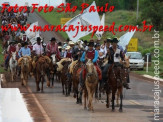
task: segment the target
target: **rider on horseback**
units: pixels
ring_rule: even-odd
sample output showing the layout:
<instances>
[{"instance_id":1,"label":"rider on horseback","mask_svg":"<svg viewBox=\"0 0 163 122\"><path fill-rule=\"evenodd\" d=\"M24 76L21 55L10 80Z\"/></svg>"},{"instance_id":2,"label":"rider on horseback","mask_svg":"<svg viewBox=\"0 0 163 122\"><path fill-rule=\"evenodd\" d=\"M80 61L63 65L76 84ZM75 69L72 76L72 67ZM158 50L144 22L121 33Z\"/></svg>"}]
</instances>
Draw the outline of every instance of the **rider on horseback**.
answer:
<instances>
[{"instance_id":1,"label":"rider on horseback","mask_svg":"<svg viewBox=\"0 0 163 122\"><path fill-rule=\"evenodd\" d=\"M33 47L33 53L37 56L39 56L43 54L44 52L43 46L42 46L41 42L41 38L39 37L37 37L37 42Z\"/></svg>"},{"instance_id":2,"label":"rider on horseback","mask_svg":"<svg viewBox=\"0 0 163 122\"><path fill-rule=\"evenodd\" d=\"M116 67L117 67L121 66L119 67L123 66L120 64L120 59L123 60L124 60L124 56L122 51L118 48L117 43L118 43L118 39L116 38L112 39L114 40L109 40L111 39L107 40L112 42L112 46L109 48L108 53L108 57L109 55L108 60L108 64L106 64L102 72L103 77L102 79L103 87L106 83L107 79L107 72L110 66L114 63L115 68ZM126 83L128 82L124 82L124 84L123 84L126 89L130 89L128 84Z\"/></svg>"},{"instance_id":3,"label":"rider on horseback","mask_svg":"<svg viewBox=\"0 0 163 122\"><path fill-rule=\"evenodd\" d=\"M5 70L7 70L8 66L8 64L10 57L13 51L14 53L16 51L16 47L14 42L13 41L9 43L11 44L9 45L7 50L8 54L5 60Z\"/></svg>"},{"instance_id":4,"label":"rider on horseback","mask_svg":"<svg viewBox=\"0 0 163 122\"><path fill-rule=\"evenodd\" d=\"M97 62L98 56L98 51L93 49L94 45L94 42L90 41L88 45L89 47L88 51L85 51L82 56L80 60L85 63L87 61L85 60L91 59L94 64L96 68L96 70L98 74L99 80L102 80L102 76L101 71L96 62ZM83 79L83 75L81 78L80 76L80 83L83 88L84 85L84 81L81 79ZM83 69L84 73L83 71L84 76L85 79L86 72L85 68Z\"/></svg>"},{"instance_id":5,"label":"rider on horseback","mask_svg":"<svg viewBox=\"0 0 163 122\"><path fill-rule=\"evenodd\" d=\"M29 47L28 48L28 43L26 42L24 42L24 44L22 48L20 49L18 53L19 57L26 56L31 56L31 51Z\"/></svg>"},{"instance_id":6,"label":"rider on horseback","mask_svg":"<svg viewBox=\"0 0 163 122\"><path fill-rule=\"evenodd\" d=\"M52 37L50 41L50 43L48 43L46 48L47 54L49 57L53 54L56 54L56 56L59 60L60 58L60 53L58 47L58 43L57 45L55 37Z\"/></svg>"}]
</instances>

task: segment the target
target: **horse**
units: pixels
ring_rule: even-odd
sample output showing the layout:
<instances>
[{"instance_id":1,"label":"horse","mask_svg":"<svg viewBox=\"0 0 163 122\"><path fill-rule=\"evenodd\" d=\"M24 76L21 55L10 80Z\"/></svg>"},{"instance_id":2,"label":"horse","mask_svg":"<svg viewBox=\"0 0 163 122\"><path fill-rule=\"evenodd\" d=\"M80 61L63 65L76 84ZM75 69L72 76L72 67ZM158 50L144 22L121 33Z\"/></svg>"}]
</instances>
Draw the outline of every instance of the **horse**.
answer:
<instances>
[{"instance_id":1,"label":"horse","mask_svg":"<svg viewBox=\"0 0 163 122\"><path fill-rule=\"evenodd\" d=\"M77 61L73 68L72 67L71 78L73 86L74 98L76 98L76 103L79 104L77 103L82 103L81 96L82 98L82 94L81 93L79 98L78 94L79 94L78 88L79 82L79 74L77 72L78 70L81 66L82 62L79 61L81 60L77 60Z\"/></svg>"},{"instance_id":2,"label":"horse","mask_svg":"<svg viewBox=\"0 0 163 122\"><path fill-rule=\"evenodd\" d=\"M56 54L52 54L50 57L51 61L48 72L47 72L49 83L47 81L47 87L50 87L50 85L52 89L54 86L54 74L56 74L57 70L56 72L57 64L56 66L57 61ZM51 84L50 82L51 80Z\"/></svg>"},{"instance_id":3,"label":"horse","mask_svg":"<svg viewBox=\"0 0 163 122\"><path fill-rule=\"evenodd\" d=\"M24 56L20 58L19 57L18 64L21 68L21 77L22 85L26 86L27 85L28 77L29 74L31 70L31 62L32 60L30 56Z\"/></svg>"},{"instance_id":4,"label":"horse","mask_svg":"<svg viewBox=\"0 0 163 122\"><path fill-rule=\"evenodd\" d=\"M69 60L62 62L63 67L61 73L62 78L61 76L62 88L63 95L64 93L65 95L66 96L70 95L70 86L69 88L70 84L69 80L70 81L68 78L68 68L71 62L72 61ZM65 92L66 89L66 94Z\"/></svg>"},{"instance_id":5,"label":"horse","mask_svg":"<svg viewBox=\"0 0 163 122\"><path fill-rule=\"evenodd\" d=\"M12 54L9 61L9 65L11 74L11 79L13 82L16 78L17 66L18 63L17 62L16 56L16 52L12 52Z\"/></svg>"},{"instance_id":6,"label":"horse","mask_svg":"<svg viewBox=\"0 0 163 122\"><path fill-rule=\"evenodd\" d=\"M45 81L46 72L48 71L48 68L51 61L49 57L45 56L43 56L39 57L39 58L36 62L35 72L34 76L35 76L36 87L36 91L40 91L40 86L39 88L40 81L42 86L41 87L41 92L43 92L43 85Z\"/></svg>"},{"instance_id":7,"label":"horse","mask_svg":"<svg viewBox=\"0 0 163 122\"><path fill-rule=\"evenodd\" d=\"M88 92L88 100L89 98L88 109L91 110L92 112L94 111L92 103L94 93L95 93L96 88L98 84L98 75L95 67L92 61L89 59L86 64L86 73L85 86L86 88L84 94L84 109L86 109L86 99L87 95L86 95Z\"/></svg>"},{"instance_id":8,"label":"horse","mask_svg":"<svg viewBox=\"0 0 163 122\"><path fill-rule=\"evenodd\" d=\"M127 72L126 72L127 70L120 66L116 66L115 64L112 64L108 71L108 76L109 76L108 78L106 90L107 98L107 102L106 107L109 108L110 103L109 101L110 97L109 97L112 92L112 111L116 110L115 109L115 103L114 105L115 95L118 89L118 91L119 96L117 96L118 99L120 95L120 104L119 112L120 112L124 111L122 109L123 91L123 81L124 83L127 79Z\"/></svg>"}]
</instances>

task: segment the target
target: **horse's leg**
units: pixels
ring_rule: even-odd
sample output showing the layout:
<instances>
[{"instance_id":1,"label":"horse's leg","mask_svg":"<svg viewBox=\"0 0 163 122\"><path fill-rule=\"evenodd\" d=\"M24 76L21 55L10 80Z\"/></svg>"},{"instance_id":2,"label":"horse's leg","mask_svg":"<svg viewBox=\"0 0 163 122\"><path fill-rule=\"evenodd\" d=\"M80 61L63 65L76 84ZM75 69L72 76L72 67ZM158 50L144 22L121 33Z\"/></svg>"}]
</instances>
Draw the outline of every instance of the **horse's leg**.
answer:
<instances>
[{"instance_id":1,"label":"horse's leg","mask_svg":"<svg viewBox=\"0 0 163 122\"><path fill-rule=\"evenodd\" d=\"M117 93L116 104L117 102L117 107L119 107L119 100L120 94L120 90L118 89Z\"/></svg>"},{"instance_id":2,"label":"horse's leg","mask_svg":"<svg viewBox=\"0 0 163 122\"><path fill-rule=\"evenodd\" d=\"M41 88L41 92L43 92L43 89L44 79L45 81L44 76L40 76L42 77L41 80L41 86L42 84Z\"/></svg>"},{"instance_id":3,"label":"horse's leg","mask_svg":"<svg viewBox=\"0 0 163 122\"><path fill-rule=\"evenodd\" d=\"M62 93L64 94L65 93L64 90L64 84L62 80Z\"/></svg>"},{"instance_id":4,"label":"horse's leg","mask_svg":"<svg viewBox=\"0 0 163 122\"><path fill-rule=\"evenodd\" d=\"M24 83L24 75L23 77L24 74L21 70L21 78L22 86L26 85Z\"/></svg>"},{"instance_id":5,"label":"horse's leg","mask_svg":"<svg viewBox=\"0 0 163 122\"><path fill-rule=\"evenodd\" d=\"M84 109L86 110L87 109L86 105L87 93L86 94L87 90L85 88L84 93Z\"/></svg>"},{"instance_id":6,"label":"horse's leg","mask_svg":"<svg viewBox=\"0 0 163 122\"><path fill-rule=\"evenodd\" d=\"M97 84L95 91L95 98L98 99L98 86Z\"/></svg>"},{"instance_id":7,"label":"horse's leg","mask_svg":"<svg viewBox=\"0 0 163 122\"><path fill-rule=\"evenodd\" d=\"M65 84L65 88L66 92L65 96L68 96L68 81L66 80Z\"/></svg>"},{"instance_id":8,"label":"horse's leg","mask_svg":"<svg viewBox=\"0 0 163 122\"><path fill-rule=\"evenodd\" d=\"M92 89L90 92L90 107L92 112L94 112L93 105L92 101L93 103L93 96L96 90L97 89L93 88Z\"/></svg>"},{"instance_id":9,"label":"horse's leg","mask_svg":"<svg viewBox=\"0 0 163 122\"><path fill-rule=\"evenodd\" d=\"M116 110L115 109L115 107L114 103L116 90L114 90L116 89L112 90L112 111Z\"/></svg>"},{"instance_id":10,"label":"horse's leg","mask_svg":"<svg viewBox=\"0 0 163 122\"><path fill-rule=\"evenodd\" d=\"M88 94L88 100L89 98L88 105L88 110L91 110L91 102L90 99L91 101L90 97L91 95L90 88L88 87L88 83L86 81L86 87Z\"/></svg>"},{"instance_id":11,"label":"horse's leg","mask_svg":"<svg viewBox=\"0 0 163 122\"><path fill-rule=\"evenodd\" d=\"M123 103L122 104L123 97L123 91L122 93L123 87L121 87L120 92L120 105L119 112L122 112L124 110L122 109Z\"/></svg>"},{"instance_id":12,"label":"horse's leg","mask_svg":"<svg viewBox=\"0 0 163 122\"><path fill-rule=\"evenodd\" d=\"M52 88L54 88L54 74L53 72L52 79Z\"/></svg>"},{"instance_id":13,"label":"horse's leg","mask_svg":"<svg viewBox=\"0 0 163 122\"><path fill-rule=\"evenodd\" d=\"M99 93L99 100L101 100L101 88L100 90L101 86L101 80L99 83L99 89L98 87Z\"/></svg>"},{"instance_id":14,"label":"horse's leg","mask_svg":"<svg viewBox=\"0 0 163 122\"><path fill-rule=\"evenodd\" d=\"M82 104L82 92L84 91L80 90L79 103Z\"/></svg>"},{"instance_id":15,"label":"horse's leg","mask_svg":"<svg viewBox=\"0 0 163 122\"><path fill-rule=\"evenodd\" d=\"M108 109L110 105L109 96L109 91L107 89L106 93L106 97L107 97L106 102L106 106Z\"/></svg>"}]
</instances>

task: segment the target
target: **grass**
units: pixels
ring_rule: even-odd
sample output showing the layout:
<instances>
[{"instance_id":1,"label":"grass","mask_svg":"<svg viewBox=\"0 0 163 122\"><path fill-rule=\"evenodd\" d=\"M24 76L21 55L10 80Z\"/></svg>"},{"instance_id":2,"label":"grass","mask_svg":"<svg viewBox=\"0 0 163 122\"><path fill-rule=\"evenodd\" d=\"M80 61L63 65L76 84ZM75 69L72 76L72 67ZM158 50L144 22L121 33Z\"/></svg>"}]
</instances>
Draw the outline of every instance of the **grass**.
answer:
<instances>
[{"instance_id":1,"label":"grass","mask_svg":"<svg viewBox=\"0 0 163 122\"><path fill-rule=\"evenodd\" d=\"M4 57L2 53L1 52L3 51L2 46L2 40L0 38L0 65L4 64ZM0 73L4 73L5 72L4 68L0 66Z\"/></svg>"},{"instance_id":2,"label":"grass","mask_svg":"<svg viewBox=\"0 0 163 122\"><path fill-rule=\"evenodd\" d=\"M150 67L148 67L148 72L146 72L146 68L145 66L143 71L132 71L132 72L142 75L147 75L154 76L155 75L154 72L154 62L153 64L152 62ZM160 74L163 73L163 69L160 68L163 67L163 62L160 62L160 66L159 64L160 69L160 73L159 73L160 78L163 78L162 74L161 76Z\"/></svg>"}]
</instances>

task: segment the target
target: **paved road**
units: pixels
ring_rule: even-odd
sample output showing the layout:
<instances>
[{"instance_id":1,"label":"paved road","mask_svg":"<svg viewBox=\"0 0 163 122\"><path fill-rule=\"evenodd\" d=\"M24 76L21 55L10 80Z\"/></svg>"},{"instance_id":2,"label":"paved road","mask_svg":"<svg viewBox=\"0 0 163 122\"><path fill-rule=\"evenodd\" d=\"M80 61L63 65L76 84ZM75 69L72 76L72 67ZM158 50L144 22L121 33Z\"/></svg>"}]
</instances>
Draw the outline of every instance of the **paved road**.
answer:
<instances>
[{"instance_id":1,"label":"paved road","mask_svg":"<svg viewBox=\"0 0 163 122\"><path fill-rule=\"evenodd\" d=\"M154 87L153 83L137 78L139 77L132 76L130 77L131 81L130 85L132 89L130 90L125 90L124 88L124 104L123 108L124 108L122 113L119 113L117 106L115 112L111 112L111 108L109 108L109 109L105 107L105 99L106 99L105 95L102 96L102 100L98 101L98 100L94 101L94 108L95 112L93 113L83 109L83 106L75 103L76 102L72 95L68 97L65 97L62 93L61 83L59 83L55 82L55 87L53 88L46 88L46 84L44 84L44 93L37 93L35 87L36 87L35 82L33 78L30 78L28 83L29 87L25 88L20 85L20 79L13 83L9 82L6 87L16 87L20 88L21 92L23 95L27 104L29 110L32 116L36 122L44 122L48 121L57 122L120 122L146 122L153 121L153 100L154 102L153 94L152 90ZM29 21L33 22L37 20L39 24L43 25L47 24L35 13L30 15L29 20ZM54 34L53 32L44 32L46 33L41 33L47 42ZM160 121L162 120L163 122L163 105L161 104L160 105ZM160 103L161 103L163 102L163 96L161 93L160 99ZM6 78L9 81L10 74L7 74ZM163 90L163 86L161 84L159 89Z\"/></svg>"}]
</instances>

